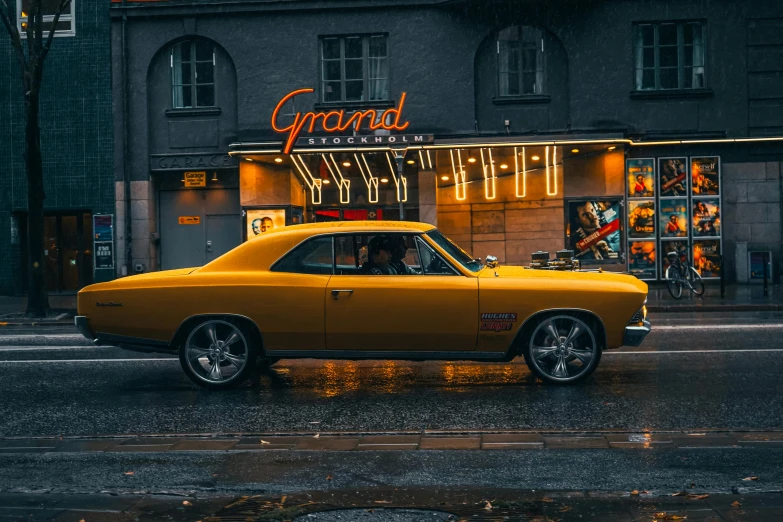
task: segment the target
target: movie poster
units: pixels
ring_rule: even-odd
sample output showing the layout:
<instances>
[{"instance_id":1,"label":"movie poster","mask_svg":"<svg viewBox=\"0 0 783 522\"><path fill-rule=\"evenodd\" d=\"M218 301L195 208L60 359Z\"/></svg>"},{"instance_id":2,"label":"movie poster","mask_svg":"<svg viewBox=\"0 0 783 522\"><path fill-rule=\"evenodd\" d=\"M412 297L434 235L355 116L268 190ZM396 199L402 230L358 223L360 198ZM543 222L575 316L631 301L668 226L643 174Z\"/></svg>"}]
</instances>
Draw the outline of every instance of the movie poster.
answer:
<instances>
[{"instance_id":1,"label":"movie poster","mask_svg":"<svg viewBox=\"0 0 783 522\"><path fill-rule=\"evenodd\" d=\"M275 209L250 209L246 210L246 220L247 240L277 228L281 228L286 226L286 214L285 209L281 208Z\"/></svg>"},{"instance_id":2,"label":"movie poster","mask_svg":"<svg viewBox=\"0 0 783 522\"><path fill-rule=\"evenodd\" d=\"M693 245L693 266L698 271L702 278L715 278L720 277L721 266L720 253L720 240L694 240Z\"/></svg>"},{"instance_id":3,"label":"movie poster","mask_svg":"<svg viewBox=\"0 0 783 522\"><path fill-rule=\"evenodd\" d=\"M646 280L651 279L656 279L656 256L655 241L630 241L629 246L628 258L629 260L629 269L630 273L640 279Z\"/></svg>"},{"instance_id":4,"label":"movie poster","mask_svg":"<svg viewBox=\"0 0 783 522\"><path fill-rule=\"evenodd\" d=\"M628 197L636 198L645 197L652 197L655 195L654 188L655 184L654 177L654 159L626 159L626 174L628 186Z\"/></svg>"},{"instance_id":5,"label":"movie poster","mask_svg":"<svg viewBox=\"0 0 783 522\"><path fill-rule=\"evenodd\" d=\"M628 214L628 220L629 224L628 233L629 238L655 238L655 202L652 200L643 200L641 201L629 201Z\"/></svg>"},{"instance_id":6,"label":"movie poster","mask_svg":"<svg viewBox=\"0 0 783 522\"><path fill-rule=\"evenodd\" d=\"M688 204L687 200L683 199L661 198L659 202L659 224L660 236L663 238L685 238L688 234L687 228L688 224Z\"/></svg>"},{"instance_id":7,"label":"movie poster","mask_svg":"<svg viewBox=\"0 0 783 522\"><path fill-rule=\"evenodd\" d=\"M692 234L695 237L715 237L721 235L720 202L720 198L707 198L703 199L694 199L692 203L693 207Z\"/></svg>"},{"instance_id":8,"label":"movie poster","mask_svg":"<svg viewBox=\"0 0 783 522\"><path fill-rule=\"evenodd\" d=\"M575 257L583 261L592 260L600 260L618 263L622 261L620 224L621 226L621 199L610 200L584 199L582 200L572 200L568 202L568 210L569 222L567 231L569 248L575 251Z\"/></svg>"},{"instance_id":9,"label":"movie poster","mask_svg":"<svg viewBox=\"0 0 783 522\"><path fill-rule=\"evenodd\" d=\"M665 239L661 241L660 251L661 267L661 277L665 278L666 271L670 264L668 256L669 252L678 252L681 262L688 260L689 252L688 243L686 239L680 240L665 240Z\"/></svg>"},{"instance_id":10,"label":"movie poster","mask_svg":"<svg viewBox=\"0 0 783 522\"><path fill-rule=\"evenodd\" d=\"M679 158L659 158L659 164L658 168L659 182L658 188L660 197L687 197L687 157Z\"/></svg>"},{"instance_id":11,"label":"movie poster","mask_svg":"<svg viewBox=\"0 0 783 522\"><path fill-rule=\"evenodd\" d=\"M720 191L720 157L711 157L691 158L691 179L692 193L694 196L715 195L719 195Z\"/></svg>"}]
</instances>

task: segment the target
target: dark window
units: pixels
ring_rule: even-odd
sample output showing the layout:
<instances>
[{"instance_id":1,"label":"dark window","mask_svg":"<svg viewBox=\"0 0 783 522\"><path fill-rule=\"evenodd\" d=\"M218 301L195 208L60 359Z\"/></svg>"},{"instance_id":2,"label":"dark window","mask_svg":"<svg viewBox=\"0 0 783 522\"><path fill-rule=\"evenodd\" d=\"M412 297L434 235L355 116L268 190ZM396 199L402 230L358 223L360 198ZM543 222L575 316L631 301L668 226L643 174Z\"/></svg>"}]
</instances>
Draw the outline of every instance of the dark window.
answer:
<instances>
[{"instance_id":1,"label":"dark window","mask_svg":"<svg viewBox=\"0 0 783 522\"><path fill-rule=\"evenodd\" d=\"M499 31L497 42L499 96L514 96L544 94L544 43L542 30L527 26L511 26Z\"/></svg>"},{"instance_id":2,"label":"dark window","mask_svg":"<svg viewBox=\"0 0 783 522\"><path fill-rule=\"evenodd\" d=\"M172 83L172 108L178 108L211 107L215 105L215 52L213 44L205 40L189 40L175 44L172 48L171 55Z\"/></svg>"},{"instance_id":3,"label":"dark window","mask_svg":"<svg viewBox=\"0 0 783 522\"><path fill-rule=\"evenodd\" d=\"M432 230L426 233L426 234L430 239L464 267L473 272L478 272L484 267L480 262L474 259L460 247L437 230Z\"/></svg>"},{"instance_id":4,"label":"dark window","mask_svg":"<svg viewBox=\"0 0 783 522\"><path fill-rule=\"evenodd\" d=\"M306 274L317 274L332 275L332 237L320 237L309 240L298 246L273 266L272 272L282 272Z\"/></svg>"},{"instance_id":5,"label":"dark window","mask_svg":"<svg viewBox=\"0 0 783 522\"><path fill-rule=\"evenodd\" d=\"M694 89L705 88L705 30L703 22L673 22L671 23L642 23L635 26L634 46L635 58L635 90Z\"/></svg>"},{"instance_id":6,"label":"dark window","mask_svg":"<svg viewBox=\"0 0 783 522\"><path fill-rule=\"evenodd\" d=\"M386 35L368 35L364 36L327 37L321 38L321 89L323 102L378 101L389 100L389 83L387 41Z\"/></svg>"},{"instance_id":7,"label":"dark window","mask_svg":"<svg viewBox=\"0 0 783 522\"><path fill-rule=\"evenodd\" d=\"M71 0L69 5L60 16L55 33L58 36L71 36L75 35L74 13L75 9L74 5L77 0ZM42 19L42 30L45 36L51 28L55 17L59 9L61 0L40 0ZM17 14L18 28L23 38L26 36L29 14L31 11L30 4L30 0L17 0Z\"/></svg>"}]
</instances>

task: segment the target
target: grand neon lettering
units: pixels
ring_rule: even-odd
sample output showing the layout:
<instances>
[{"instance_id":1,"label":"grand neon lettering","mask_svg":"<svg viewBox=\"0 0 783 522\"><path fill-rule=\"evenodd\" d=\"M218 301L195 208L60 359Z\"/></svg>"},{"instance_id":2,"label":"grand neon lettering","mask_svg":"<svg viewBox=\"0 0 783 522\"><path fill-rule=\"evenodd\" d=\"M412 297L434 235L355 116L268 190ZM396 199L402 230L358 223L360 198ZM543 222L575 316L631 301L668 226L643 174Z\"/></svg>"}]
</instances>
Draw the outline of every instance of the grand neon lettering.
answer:
<instances>
[{"instance_id":1,"label":"grand neon lettering","mask_svg":"<svg viewBox=\"0 0 783 522\"><path fill-rule=\"evenodd\" d=\"M398 107L385 110L378 119L378 111L371 109L363 111L356 111L346 118L345 110L332 110L325 112L309 112L303 113L297 112L294 116L294 122L287 126L278 125L278 116L282 108L288 101L301 94L313 93L315 89L305 88L290 92L279 101L272 114L272 127L276 132L288 134L283 151L284 154L290 154L294 144L300 135L305 129L310 133L314 132L319 121L322 130L329 133L338 132L343 132L350 128L359 132L366 118L368 128L372 131L380 129L402 131L408 128L411 122L405 121L401 123L403 109L407 93L402 92ZM387 124L387 120L392 122Z\"/></svg>"}]
</instances>

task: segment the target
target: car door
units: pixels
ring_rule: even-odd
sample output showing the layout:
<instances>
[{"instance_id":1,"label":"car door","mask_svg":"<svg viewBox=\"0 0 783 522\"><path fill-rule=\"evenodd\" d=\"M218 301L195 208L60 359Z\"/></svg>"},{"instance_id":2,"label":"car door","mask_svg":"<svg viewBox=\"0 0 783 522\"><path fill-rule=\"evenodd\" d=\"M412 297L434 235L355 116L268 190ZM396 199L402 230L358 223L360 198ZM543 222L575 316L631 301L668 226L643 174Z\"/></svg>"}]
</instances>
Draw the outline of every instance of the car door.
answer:
<instances>
[{"instance_id":1,"label":"car door","mask_svg":"<svg viewBox=\"0 0 783 522\"><path fill-rule=\"evenodd\" d=\"M467 352L476 350L478 322L478 279L462 275L441 259L442 266L436 269L435 263L422 269L419 261L421 248L430 249L430 256L436 255L429 245L411 235L403 236L408 248L405 260L415 272L408 275L373 275L362 271L368 236L358 235L335 236L336 271L329 281L325 301L326 350L338 352L387 352L419 354L423 352Z\"/></svg>"}]
</instances>

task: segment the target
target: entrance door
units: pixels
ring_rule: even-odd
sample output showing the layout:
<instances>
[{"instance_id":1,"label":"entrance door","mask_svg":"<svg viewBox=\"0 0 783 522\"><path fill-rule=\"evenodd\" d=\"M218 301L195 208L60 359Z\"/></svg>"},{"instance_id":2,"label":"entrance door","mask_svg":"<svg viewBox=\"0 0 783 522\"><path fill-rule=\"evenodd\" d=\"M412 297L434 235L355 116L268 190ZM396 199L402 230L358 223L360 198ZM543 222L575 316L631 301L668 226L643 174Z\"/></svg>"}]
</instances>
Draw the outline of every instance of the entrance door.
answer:
<instances>
[{"instance_id":1,"label":"entrance door","mask_svg":"<svg viewBox=\"0 0 783 522\"><path fill-rule=\"evenodd\" d=\"M159 224L161 239L161 268L165 270L201 266L241 243L241 224L239 198L239 191L235 189L160 191L159 196Z\"/></svg>"},{"instance_id":2,"label":"entrance door","mask_svg":"<svg viewBox=\"0 0 783 522\"><path fill-rule=\"evenodd\" d=\"M92 283L92 214L79 212L75 214L64 213L44 216L44 259L46 287L48 292L74 292L87 285Z\"/></svg>"}]
</instances>

